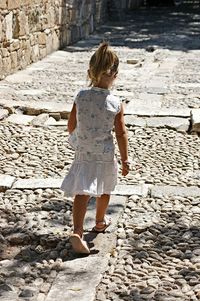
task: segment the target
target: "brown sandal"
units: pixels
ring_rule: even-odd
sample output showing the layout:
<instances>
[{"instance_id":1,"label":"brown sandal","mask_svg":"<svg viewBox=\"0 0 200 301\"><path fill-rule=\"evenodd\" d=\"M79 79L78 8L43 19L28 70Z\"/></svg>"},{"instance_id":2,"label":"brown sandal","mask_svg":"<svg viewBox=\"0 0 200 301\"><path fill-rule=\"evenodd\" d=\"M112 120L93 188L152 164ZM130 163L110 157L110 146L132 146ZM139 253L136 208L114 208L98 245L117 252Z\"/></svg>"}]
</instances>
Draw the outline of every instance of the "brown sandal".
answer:
<instances>
[{"instance_id":1,"label":"brown sandal","mask_svg":"<svg viewBox=\"0 0 200 301\"><path fill-rule=\"evenodd\" d=\"M105 231L111 224L111 218L109 218L106 216L105 216L103 221L97 222L96 223L96 227L95 225L92 229L92 231L99 233L101 233L105 232Z\"/></svg>"},{"instance_id":2,"label":"brown sandal","mask_svg":"<svg viewBox=\"0 0 200 301\"><path fill-rule=\"evenodd\" d=\"M87 242L82 239L78 234L72 234L69 239L70 242L74 251L77 253L88 254L90 254L90 251L88 247Z\"/></svg>"}]
</instances>

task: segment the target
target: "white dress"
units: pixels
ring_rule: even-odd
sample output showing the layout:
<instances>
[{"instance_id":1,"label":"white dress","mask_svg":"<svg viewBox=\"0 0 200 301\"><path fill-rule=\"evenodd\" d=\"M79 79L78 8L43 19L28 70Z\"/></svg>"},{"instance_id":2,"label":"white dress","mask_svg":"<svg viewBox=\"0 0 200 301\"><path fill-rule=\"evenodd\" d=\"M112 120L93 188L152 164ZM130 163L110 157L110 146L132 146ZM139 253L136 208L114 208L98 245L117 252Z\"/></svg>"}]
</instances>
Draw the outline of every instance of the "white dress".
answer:
<instances>
[{"instance_id":1,"label":"white dress","mask_svg":"<svg viewBox=\"0 0 200 301\"><path fill-rule=\"evenodd\" d=\"M66 196L82 195L99 196L103 194L109 194L114 190L117 183L117 161L114 152L114 145L112 133L115 117L121 108L121 104L119 98L114 96L109 90L96 87L80 90L75 100L77 115L77 126L69 138L69 142L75 151L75 157L68 173L65 177L62 183L61 188L65 193Z\"/></svg>"}]
</instances>

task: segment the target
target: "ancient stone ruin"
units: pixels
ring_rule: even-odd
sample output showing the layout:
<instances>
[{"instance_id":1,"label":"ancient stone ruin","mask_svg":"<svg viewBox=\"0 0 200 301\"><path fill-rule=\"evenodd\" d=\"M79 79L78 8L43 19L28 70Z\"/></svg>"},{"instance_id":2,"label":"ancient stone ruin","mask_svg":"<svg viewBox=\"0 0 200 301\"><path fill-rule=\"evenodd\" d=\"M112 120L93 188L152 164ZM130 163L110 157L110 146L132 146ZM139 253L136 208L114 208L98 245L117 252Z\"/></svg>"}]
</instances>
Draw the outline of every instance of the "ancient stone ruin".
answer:
<instances>
[{"instance_id":1,"label":"ancient stone ruin","mask_svg":"<svg viewBox=\"0 0 200 301\"><path fill-rule=\"evenodd\" d=\"M128 8L132 8L143 3L142 0L129 1L123 0L114 1L110 0L33 0L0 0L0 79L17 70L22 69L31 63L43 58L48 54L64 46L86 37L100 24L113 15L117 16L117 13L122 11Z\"/></svg>"}]
</instances>

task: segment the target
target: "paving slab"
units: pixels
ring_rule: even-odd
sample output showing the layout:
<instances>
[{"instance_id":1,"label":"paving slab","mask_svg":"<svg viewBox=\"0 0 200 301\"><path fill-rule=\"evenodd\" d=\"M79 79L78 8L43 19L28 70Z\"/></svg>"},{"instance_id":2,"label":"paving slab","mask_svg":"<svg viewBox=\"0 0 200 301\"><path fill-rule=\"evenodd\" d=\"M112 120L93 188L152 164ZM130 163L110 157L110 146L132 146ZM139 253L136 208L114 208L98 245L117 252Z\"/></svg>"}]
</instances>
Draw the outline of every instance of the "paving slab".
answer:
<instances>
[{"instance_id":1,"label":"paving slab","mask_svg":"<svg viewBox=\"0 0 200 301\"><path fill-rule=\"evenodd\" d=\"M16 178L9 175L0 175L0 190L1 192L11 188L13 184L16 179Z\"/></svg>"},{"instance_id":2,"label":"paving slab","mask_svg":"<svg viewBox=\"0 0 200 301\"><path fill-rule=\"evenodd\" d=\"M59 273L50 290L45 301L65 300L74 301L93 301L96 293L96 288L100 281L101 281L102 275L106 270L108 262L108 258L104 257L92 256L84 258L80 258L64 263L63 268L64 270Z\"/></svg>"},{"instance_id":3,"label":"paving slab","mask_svg":"<svg viewBox=\"0 0 200 301\"><path fill-rule=\"evenodd\" d=\"M158 197L173 196L192 197L200 197L200 188L196 186L185 187L175 186L156 186L158 185L151 187L151 197Z\"/></svg>"},{"instance_id":4,"label":"paving slab","mask_svg":"<svg viewBox=\"0 0 200 301\"><path fill-rule=\"evenodd\" d=\"M187 132L189 129L190 123L189 119L185 118L171 117L151 117L147 119L146 118L147 127L152 127L161 128L165 127L174 129L180 132Z\"/></svg>"},{"instance_id":5,"label":"paving slab","mask_svg":"<svg viewBox=\"0 0 200 301\"><path fill-rule=\"evenodd\" d=\"M28 179L19 179L14 183L13 188L16 189L37 189L42 188L40 189L51 188L60 188L62 181L62 179L48 178L44 179L44 178L39 179L32 178Z\"/></svg>"},{"instance_id":6,"label":"paving slab","mask_svg":"<svg viewBox=\"0 0 200 301\"><path fill-rule=\"evenodd\" d=\"M125 115L125 124L127 125L143 127L167 128L171 128L176 130L180 132L187 132L189 129L190 124L190 120L186 118L174 117L152 117L146 118L138 117L130 115Z\"/></svg>"},{"instance_id":7,"label":"paving slab","mask_svg":"<svg viewBox=\"0 0 200 301\"><path fill-rule=\"evenodd\" d=\"M139 107L133 106L131 102L126 106L125 111L125 115L129 115L148 116L160 116L158 117L165 116L186 117L190 117L190 109L178 108L172 108L174 107L168 108L155 108L143 107Z\"/></svg>"},{"instance_id":8,"label":"paving slab","mask_svg":"<svg viewBox=\"0 0 200 301\"><path fill-rule=\"evenodd\" d=\"M128 125L143 127L146 127L147 126L147 122L146 118L143 118L130 115L125 115L124 120L125 118L125 124Z\"/></svg>"},{"instance_id":9,"label":"paving slab","mask_svg":"<svg viewBox=\"0 0 200 301\"><path fill-rule=\"evenodd\" d=\"M113 193L111 194L122 195L126 195L124 196L131 195L135 195L142 196L144 197L148 195L149 190L151 186L149 185L142 184L140 185L117 185Z\"/></svg>"}]
</instances>

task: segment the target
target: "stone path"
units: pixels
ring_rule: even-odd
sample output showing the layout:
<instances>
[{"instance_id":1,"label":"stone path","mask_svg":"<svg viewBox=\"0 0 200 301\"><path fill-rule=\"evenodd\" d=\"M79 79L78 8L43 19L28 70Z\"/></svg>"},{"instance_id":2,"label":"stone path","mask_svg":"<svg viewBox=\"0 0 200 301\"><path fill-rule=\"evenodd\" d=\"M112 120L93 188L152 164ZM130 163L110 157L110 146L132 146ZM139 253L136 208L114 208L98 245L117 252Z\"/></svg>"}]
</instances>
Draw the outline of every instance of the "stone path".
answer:
<instances>
[{"instance_id":1,"label":"stone path","mask_svg":"<svg viewBox=\"0 0 200 301\"><path fill-rule=\"evenodd\" d=\"M196 11L182 11L162 9L141 10L128 16L126 21L105 25L89 38L63 50L57 52L0 82L0 213L0 300L5 301L27 300L34 301L80 300L85 301L150 300L154 301L193 301L200 300L200 169L200 98L199 93L200 89L199 30L200 14ZM112 216L113 223L107 233L96 235L90 231L94 223L95 200L91 199L85 225L86 237L91 249L91 255L87 257L79 257L72 252L68 239L72 224L71 219L72 200L63 196L59 186L72 161L73 152L67 142L66 123L76 91L86 84L86 72L89 59L94 49L103 38L108 38L120 56L120 74L114 92L121 98L125 105L125 118L129 135L130 157L133 162L133 169L125 179L119 175L119 184L112 196L108 214ZM134 168L135 164L141 165L139 171Z\"/></svg>"}]
</instances>

